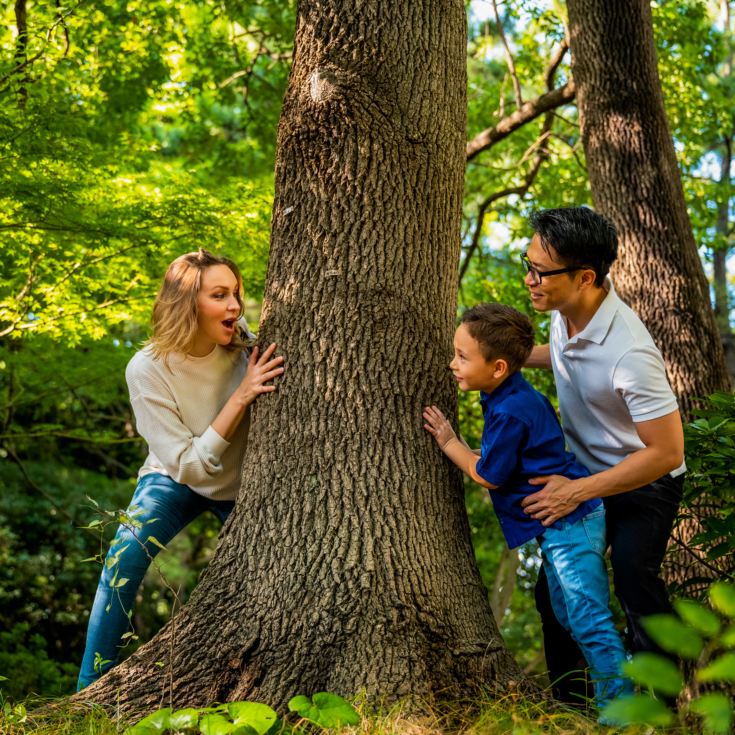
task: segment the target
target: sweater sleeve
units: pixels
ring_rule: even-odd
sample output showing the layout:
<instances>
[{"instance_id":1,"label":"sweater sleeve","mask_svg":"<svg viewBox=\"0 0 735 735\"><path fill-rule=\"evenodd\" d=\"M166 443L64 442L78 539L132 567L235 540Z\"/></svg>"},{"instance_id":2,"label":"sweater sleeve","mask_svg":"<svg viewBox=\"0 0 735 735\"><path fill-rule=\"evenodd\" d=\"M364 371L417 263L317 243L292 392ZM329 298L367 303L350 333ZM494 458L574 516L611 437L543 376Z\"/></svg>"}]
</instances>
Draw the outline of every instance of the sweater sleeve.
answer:
<instances>
[{"instance_id":1,"label":"sweater sleeve","mask_svg":"<svg viewBox=\"0 0 735 735\"><path fill-rule=\"evenodd\" d=\"M165 382L151 372L130 366L126 375L138 432L146 441L151 452L161 463L166 472L176 481L194 487L204 485L223 470L222 455L230 444L209 425L201 436L194 436L182 420L178 406Z\"/></svg>"}]
</instances>

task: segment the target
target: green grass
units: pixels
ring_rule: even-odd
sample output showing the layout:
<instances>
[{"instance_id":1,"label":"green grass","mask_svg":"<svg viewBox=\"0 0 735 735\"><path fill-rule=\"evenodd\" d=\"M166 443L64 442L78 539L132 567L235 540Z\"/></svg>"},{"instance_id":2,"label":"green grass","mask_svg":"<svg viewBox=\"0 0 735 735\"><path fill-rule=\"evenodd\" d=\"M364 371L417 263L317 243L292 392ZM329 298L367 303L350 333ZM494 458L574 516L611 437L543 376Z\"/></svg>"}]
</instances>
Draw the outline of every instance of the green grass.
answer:
<instances>
[{"instance_id":1,"label":"green grass","mask_svg":"<svg viewBox=\"0 0 735 735\"><path fill-rule=\"evenodd\" d=\"M358 726L322 732L345 735L579 735L614 733L613 729L599 726L591 719L571 710L524 698L519 695L507 695L499 700L481 699L470 702L445 702L439 705L423 703L399 703L377 714L367 712L361 707L362 721ZM118 735L130 724L115 719L107 710L97 706L81 707L68 705L64 700L48 701L27 700L24 704L12 706L8 704L0 715L0 733L6 735ZM284 730L295 735L320 732L303 721L288 723ZM626 735L654 732L649 728L626 728Z\"/></svg>"}]
</instances>

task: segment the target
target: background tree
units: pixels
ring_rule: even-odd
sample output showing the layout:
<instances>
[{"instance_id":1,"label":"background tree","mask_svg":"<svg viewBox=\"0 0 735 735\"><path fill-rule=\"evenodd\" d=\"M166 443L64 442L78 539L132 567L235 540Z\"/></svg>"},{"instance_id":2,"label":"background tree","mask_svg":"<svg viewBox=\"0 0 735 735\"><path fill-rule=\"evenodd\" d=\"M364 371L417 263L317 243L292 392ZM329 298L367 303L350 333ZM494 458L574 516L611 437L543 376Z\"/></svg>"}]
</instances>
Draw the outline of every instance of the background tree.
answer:
<instances>
[{"instance_id":1,"label":"background tree","mask_svg":"<svg viewBox=\"0 0 735 735\"><path fill-rule=\"evenodd\" d=\"M663 354L669 379L686 415L702 397L730 387L721 341L709 296L709 289L698 255L687 211L673 144L664 107L656 62L650 6L645 0L628 0L613 5L595 0L568 0L573 65L582 134L593 197L597 208L615 222L620 232L620 254L612 272L621 295L642 318ZM700 528L699 515L716 512L704 497L685 523L680 523L677 530L684 550L669 556L667 576L678 583L712 576L710 567L692 562L686 543Z\"/></svg>"},{"instance_id":2,"label":"background tree","mask_svg":"<svg viewBox=\"0 0 735 735\"><path fill-rule=\"evenodd\" d=\"M456 400L446 367L453 328L465 144L465 18L462 0L452 0L419 11L414 3L301 2L298 13L294 60L280 124L271 253L261 326L262 341L276 340L286 358L287 371L273 400L256 405L239 501L211 563L186 607L154 640L77 698L108 702L129 712L150 708L170 698L176 706L251 698L281 707L296 693L323 690L391 699L406 694L461 694L480 682L506 688L521 675L498 634L473 558L458 473L450 470L422 428L421 407L434 402L451 410Z\"/></svg>"},{"instance_id":3,"label":"background tree","mask_svg":"<svg viewBox=\"0 0 735 735\"><path fill-rule=\"evenodd\" d=\"M663 354L669 379L686 413L698 398L730 386L720 341L709 297L709 291L692 233L671 135L665 112L657 68L650 5L646 0L628 0L613 4L589 0L568 0L572 55L582 136L595 207L615 221L620 233L620 255L612 270L619 292L644 321Z\"/></svg>"}]
</instances>

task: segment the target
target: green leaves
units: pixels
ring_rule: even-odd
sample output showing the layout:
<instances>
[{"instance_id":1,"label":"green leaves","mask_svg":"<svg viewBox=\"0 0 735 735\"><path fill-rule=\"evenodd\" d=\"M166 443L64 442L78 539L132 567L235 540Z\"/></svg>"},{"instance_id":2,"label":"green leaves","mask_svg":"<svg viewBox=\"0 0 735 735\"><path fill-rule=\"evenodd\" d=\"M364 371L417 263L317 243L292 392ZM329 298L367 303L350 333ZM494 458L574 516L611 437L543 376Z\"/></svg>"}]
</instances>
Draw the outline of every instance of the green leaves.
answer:
<instances>
[{"instance_id":1,"label":"green leaves","mask_svg":"<svg viewBox=\"0 0 735 735\"><path fill-rule=\"evenodd\" d=\"M171 726L170 720L173 709L167 707L156 711L140 720L136 725L125 731L125 735L149 735L152 733L163 733L169 730Z\"/></svg>"},{"instance_id":2,"label":"green leaves","mask_svg":"<svg viewBox=\"0 0 735 735\"><path fill-rule=\"evenodd\" d=\"M730 618L735 618L735 585L724 583L726 582L717 582L710 587L709 594L710 600L715 608L723 614Z\"/></svg>"},{"instance_id":3,"label":"green leaves","mask_svg":"<svg viewBox=\"0 0 735 735\"><path fill-rule=\"evenodd\" d=\"M198 723L200 714L198 710L193 708L185 708L171 713L169 720L169 725L172 730L182 730L195 728Z\"/></svg>"},{"instance_id":4,"label":"green leaves","mask_svg":"<svg viewBox=\"0 0 735 735\"><path fill-rule=\"evenodd\" d=\"M124 735L152 735L156 733L190 733L200 735L265 735L279 723L276 712L266 705L252 702L236 702L198 709L187 708L172 712L170 708L164 708L153 713L126 730Z\"/></svg>"},{"instance_id":5,"label":"green leaves","mask_svg":"<svg viewBox=\"0 0 735 735\"><path fill-rule=\"evenodd\" d=\"M703 640L698 633L674 616L665 614L647 616L643 621L643 627L652 639L664 650L687 659L696 659L701 652L704 644Z\"/></svg>"},{"instance_id":6,"label":"green leaves","mask_svg":"<svg viewBox=\"0 0 735 735\"><path fill-rule=\"evenodd\" d=\"M730 683L735 683L735 653L728 652L712 661L711 663L697 672L697 677L700 681L707 682L714 682L718 681Z\"/></svg>"},{"instance_id":7,"label":"green leaves","mask_svg":"<svg viewBox=\"0 0 735 735\"><path fill-rule=\"evenodd\" d=\"M731 685L735 682L735 652L727 649L735 645L735 626L725 627L717 613L695 600L677 600L672 604L678 615L657 615L644 618L643 624L647 632L662 649L680 657L698 661L694 676L695 683ZM665 727L674 721L674 715L656 696L676 697L686 686L678 667L670 660L654 653L637 653L623 668L626 675L644 691L638 695L620 698L609 704L602 712L603 721L613 724L644 724ZM698 696L696 688L688 709L703 718L704 732L719 735L729 732L733 719L733 708L729 698L717 692L705 692ZM717 581L711 586L708 594L714 608L727 617L735 617L735 585Z\"/></svg>"},{"instance_id":8,"label":"green leaves","mask_svg":"<svg viewBox=\"0 0 735 735\"><path fill-rule=\"evenodd\" d=\"M209 713L202 716L199 723L199 732L203 735L228 735L234 731L234 725L226 717L218 713Z\"/></svg>"},{"instance_id":9,"label":"green leaves","mask_svg":"<svg viewBox=\"0 0 735 735\"><path fill-rule=\"evenodd\" d=\"M721 693L708 693L691 703L690 710L703 717L703 731L712 735L726 735L731 732L733 717L732 706L729 697Z\"/></svg>"},{"instance_id":10,"label":"green leaves","mask_svg":"<svg viewBox=\"0 0 735 735\"><path fill-rule=\"evenodd\" d=\"M709 637L716 636L720 629L720 621L716 614L699 603L692 600L676 600L673 605L680 618L687 624L703 635Z\"/></svg>"},{"instance_id":11,"label":"green leaves","mask_svg":"<svg viewBox=\"0 0 735 735\"><path fill-rule=\"evenodd\" d=\"M161 709L147 716L125 731L125 735L149 735L179 733L202 735L266 735L280 726L276 711L262 703L242 701L198 709L188 708L173 712L170 708ZM296 696L289 703L289 709L318 727L329 728L360 724L360 717L352 705L340 696L320 691L310 699L305 696Z\"/></svg>"},{"instance_id":12,"label":"green leaves","mask_svg":"<svg viewBox=\"0 0 735 735\"><path fill-rule=\"evenodd\" d=\"M677 666L671 661L653 653L637 653L632 660L624 664L623 669L625 675L642 687L659 692L664 695L677 696L684 684L683 679Z\"/></svg>"},{"instance_id":13,"label":"green leaves","mask_svg":"<svg viewBox=\"0 0 735 735\"><path fill-rule=\"evenodd\" d=\"M680 522L686 522L688 518L696 518L697 524L702 530L688 542L697 554L707 559L710 564L726 571L735 552L735 457L735 395L728 393L715 393L708 398L709 406L698 411L699 417L685 428L686 454L688 469ZM711 601L716 610L730 617L735 609L735 601L715 585L710 591ZM696 508L701 499L710 507L717 512L699 513ZM701 583L702 579L692 579L691 584Z\"/></svg>"},{"instance_id":14,"label":"green leaves","mask_svg":"<svg viewBox=\"0 0 735 735\"><path fill-rule=\"evenodd\" d=\"M265 704L253 702L235 702L227 705L227 710L232 720L235 725L246 725L251 728L258 735L264 735L277 723L277 716L276 712Z\"/></svg>"},{"instance_id":15,"label":"green leaves","mask_svg":"<svg viewBox=\"0 0 735 735\"><path fill-rule=\"evenodd\" d=\"M357 725L360 721L359 715L352 705L340 696L325 692L320 692L313 695L311 701L307 696L300 695L293 698L288 703L289 710L298 714L303 718L325 728L341 727L347 725Z\"/></svg>"},{"instance_id":16,"label":"green leaves","mask_svg":"<svg viewBox=\"0 0 735 735\"><path fill-rule=\"evenodd\" d=\"M602 723L623 725L636 724L641 724L664 727L670 725L674 719L673 713L661 702L644 695L629 695L617 699L607 705L602 711L600 715Z\"/></svg>"}]
</instances>

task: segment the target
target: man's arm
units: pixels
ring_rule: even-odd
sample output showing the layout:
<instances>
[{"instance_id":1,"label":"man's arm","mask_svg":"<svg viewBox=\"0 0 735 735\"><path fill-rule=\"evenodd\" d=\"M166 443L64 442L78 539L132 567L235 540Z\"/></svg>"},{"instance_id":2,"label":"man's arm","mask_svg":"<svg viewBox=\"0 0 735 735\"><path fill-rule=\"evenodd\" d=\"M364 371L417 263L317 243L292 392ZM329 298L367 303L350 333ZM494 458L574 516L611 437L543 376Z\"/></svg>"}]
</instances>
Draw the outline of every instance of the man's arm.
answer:
<instances>
[{"instance_id":1,"label":"man's arm","mask_svg":"<svg viewBox=\"0 0 735 735\"><path fill-rule=\"evenodd\" d=\"M683 429L680 414L677 410L660 418L634 424L639 437L645 446L627 457L614 467L588 477L573 480L557 475L530 479L530 484L543 486L542 490L523 499L522 504L526 513L541 521L547 526L571 512L582 502L589 499L606 497L626 492L644 486L680 466L684 457L684 446Z\"/></svg>"},{"instance_id":2,"label":"man's arm","mask_svg":"<svg viewBox=\"0 0 735 735\"><path fill-rule=\"evenodd\" d=\"M550 369L552 368L549 343L542 345L536 345L533 347L530 355L526 361L524 367L529 368L539 368Z\"/></svg>"},{"instance_id":3,"label":"man's arm","mask_svg":"<svg viewBox=\"0 0 735 735\"><path fill-rule=\"evenodd\" d=\"M424 409L423 416L425 422L423 427L433 435L443 453L463 472L476 482L485 488L496 489L497 487L484 480L477 472L476 467L480 456L470 449L464 440L457 436L445 416L435 405Z\"/></svg>"}]
</instances>

